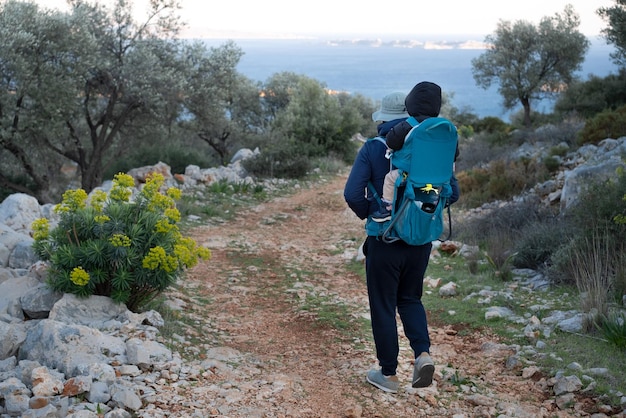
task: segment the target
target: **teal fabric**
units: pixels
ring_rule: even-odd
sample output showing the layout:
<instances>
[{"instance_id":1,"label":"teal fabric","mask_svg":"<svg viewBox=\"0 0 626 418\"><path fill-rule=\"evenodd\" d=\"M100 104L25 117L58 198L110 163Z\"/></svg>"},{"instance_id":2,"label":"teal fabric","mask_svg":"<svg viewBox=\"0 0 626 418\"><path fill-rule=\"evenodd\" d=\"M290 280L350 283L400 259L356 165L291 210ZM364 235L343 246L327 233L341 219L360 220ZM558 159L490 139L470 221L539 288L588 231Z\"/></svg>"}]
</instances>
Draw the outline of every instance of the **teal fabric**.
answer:
<instances>
[{"instance_id":1,"label":"teal fabric","mask_svg":"<svg viewBox=\"0 0 626 418\"><path fill-rule=\"evenodd\" d=\"M413 127L406 137L403 147L391 155L391 164L401 170L395 185L395 193L391 220L384 222L374 222L370 217L365 226L368 236L378 236L387 242L393 242L400 239L410 245L422 245L440 238L444 228L444 212L452 192L450 181L453 176L454 159L457 147L458 136L456 128L449 120L439 117L429 118L419 123L411 116L407 120Z\"/></svg>"}]
</instances>

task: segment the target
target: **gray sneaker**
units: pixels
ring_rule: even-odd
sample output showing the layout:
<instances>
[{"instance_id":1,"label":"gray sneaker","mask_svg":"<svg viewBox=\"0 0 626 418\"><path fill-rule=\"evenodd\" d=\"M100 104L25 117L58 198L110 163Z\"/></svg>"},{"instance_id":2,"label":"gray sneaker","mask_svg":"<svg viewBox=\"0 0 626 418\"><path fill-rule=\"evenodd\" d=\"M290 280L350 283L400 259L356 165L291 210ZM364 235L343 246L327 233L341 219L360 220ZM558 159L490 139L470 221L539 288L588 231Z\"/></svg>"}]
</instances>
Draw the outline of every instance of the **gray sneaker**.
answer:
<instances>
[{"instance_id":1,"label":"gray sneaker","mask_svg":"<svg viewBox=\"0 0 626 418\"><path fill-rule=\"evenodd\" d=\"M419 355L415 360L413 376L412 383L412 388L421 388L429 386L432 382L435 369L434 363L429 355Z\"/></svg>"},{"instance_id":2,"label":"gray sneaker","mask_svg":"<svg viewBox=\"0 0 626 418\"><path fill-rule=\"evenodd\" d=\"M386 392L393 393L397 393L399 385L398 379L395 375L393 376L384 376L381 370L377 370L373 369L368 372L366 378L367 382Z\"/></svg>"}]
</instances>

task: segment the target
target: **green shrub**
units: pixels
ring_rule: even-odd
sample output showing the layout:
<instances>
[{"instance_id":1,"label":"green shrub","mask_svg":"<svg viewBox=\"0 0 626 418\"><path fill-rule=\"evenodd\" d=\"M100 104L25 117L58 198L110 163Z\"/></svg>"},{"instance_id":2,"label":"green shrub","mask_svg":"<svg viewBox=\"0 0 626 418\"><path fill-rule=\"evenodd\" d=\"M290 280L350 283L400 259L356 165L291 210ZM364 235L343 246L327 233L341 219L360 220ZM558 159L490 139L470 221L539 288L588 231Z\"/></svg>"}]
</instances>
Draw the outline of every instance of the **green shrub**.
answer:
<instances>
[{"instance_id":1,"label":"green shrub","mask_svg":"<svg viewBox=\"0 0 626 418\"><path fill-rule=\"evenodd\" d=\"M456 164L456 170L459 172L477 167L483 167L487 165L492 161L503 158L513 150L513 145L507 142L495 143L492 140L492 135L485 133L480 133L459 142L459 157Z\"/></svg>"},{"instance_id":2,"label":"green shrub","mask_svg":"<svg viewBox=\"0 0 626 418\"><path fill-rule=\"evenodd\" d=\"M559 97L555 105L554 109L557 114L567 114L576 113L584 117L589 118L607 109L615 109L626 104L626 68L620 68L617 74L610 74L603 78L592 75L585 81L572 83L568 87Z\"/></svg>"},{"instance_id":3,"label":"green shrub","mask_svg":"<svg viewBox=\"0 0 626 418\"><path fill-rule=\"evenodd\" d=\"M242 163L244 168L250 173L256 176L264 178L290 178L297 179L305 177L312 167L311 163L311 159L303 149L307 144L296 144L286 140L281 146L270 147L259 154L253 157L245 159Z\"/></svg>"},{"instance_id":4,"label":"green shrub","mask_svg":"<svg viewBox=\"0 0 626 418\"><path fill-rule=\"evenodd\" d=\"M554 217L544 216L540 216L538 220L531 222L523 228L517 236L515 243L515 255L512 261L513 265L518 268L542 269L551 263L551 258L554 252L568 236L568 228L561 222L555 222Z\"/></svg>"},{"instance_id":5,"label":"green shrub","mask_svg":"<svg viewBox=\"0 0 626 418\"><path fill-rule=\"evenodd\" d=\"M585 126L581 131L578 137L577 141L580 146L587 143L596 144L607 138L619 138L626 135L626 105L614 110L605 110L586 122Z\"/></svg>"},{"instance_id":6,"label":"green shrub","mask_svg":"<svg viewBox=\"0 0 626 418\"><path fill-rule=\"evenodd\" d=\"M497 209L485 209L478 214L465 219L456 227L456 233L461 241L473 245L478 245L485 251L488 260L495 274L505 280L510 274L512 267L536 269L545 265L550 258L551 252L566 238L560 224L554 221L554 216L550 208L543 207L539 201L532 199L499 205Z\"/></svg>"},{"instance_id":7,"label":"green shrub","mask_svg":"<svg viewBox=\"0 0 626 418\"><path fill-rule=\"evenodd\" d=\"M567 153L569 151L569 147L567 145L561 144L563 145L557 145L550 148L549 153L550 156L555 156L564 157Z\"/></svg>"},{"instance_id":8,"label":"green shrub","mask_svg":"<svg viewBox=\"0 0 626 418\"><path fill-rule=\"evenodd\" d=\"M463 125L458 128L458 131L459 137L464 138L469 138L473 136L474 134L474 127L470 126Z\"/></svg>"},{"instance_id":9,"label":"green shrub","mask_svg":"<svg viewBox=\"0 0 626 418\"><path fill-rule=\"evenodd\" d=\"M626 213L626 205L623 199L626 194L626 175L622 170L618 170L614 178L601 182L597 181L588 184L579 195L576 204L567 209L566 217L569 233L569 239L563 240L562 245L553 252L549 274L551 281L573 284L577 273L571 264L571 260L579 253L589 253L589 242L594 242L594 237L601 236L609 242L606 247L607 259L612 263L611 272L613 279L611 285L615 293L621 295L626 287L626 257L623 255L626 249L626 226L616 221L620 215Z\"/></svg>"},{"instance_id":10,"label":"green shrub","mask_svg":"<svg viewBox=\"0 0 626 418\"><path fill-rule=\"evenodd\" d=\"M488 241L493 241L491 235L501 236L501 232L510 237L512 243L517 240L520 232L532 224L537 223L541 216L545 216L538 208L536 202L526 201L510 202L495 209L486 209L478 214L465 219L456 227L456 232L462 241L474 245L479 245L483 246ZM509 251L511 248L503 250Z\"/></svg>"},{"instance_id":11,"label":"green shrub","mask_svg":"<svg viewBox=\"0 0 626 418\"><path fill-rule=\"evenodd\" d=\"M460 202L466 207L475 207L487 202L498 200L505 200L526 190L538 183L546 180L549 176L546 166L529 159L511 160L499 159L491 162L488 166L461 171L457 176L462 194Z\"/></svg>"},{"instance_id":12,"label":"green shrub","mask_svg":"<svg viewBox=\"0 0 626 418\"><path fill-rule=\"evenodd\" d=\"M512 280L512 260L515 255L512 251L513 247L513 238L509 231L499 228L492 228L487 236L483 244L487 260L492 269L491 273L493 277L504 281Z\"/></svg>"},{"instance_id":13,"label":"green shrub","mask_svg":"<svg viewBox=\"0 0 626 418\"><path fill-rule=\"evenodd\" d=\"M104 174L104 178L111 179L116 173L123 172L127 172L132 169L156 164L162 162L170 166L172 174L184 173L187 166L194 165L205 168L218 164L217 160L209 156L208 148L204 146L199 150L197 149L183 148L177 145L165 146L152 146L145 148L139 148L133 152L127 154L116 160Z\"/></svg>"},{"instance_id":14,"label":"green shrub","mask_svg":"<svg viewBox=\"0 0 626 418\"><path fill-rule=\"evenodd\" d=\"M568 216L572 218L575 224L583 227L580 233L587 233L587 237L595 232L600 231L608 231L610 235L614 237L614 241L619 242L626 242L626 224L621 224L617 222L626 212L626 202L623 197L626 195L626 174L623 169L618 169L614 177L603 181L598 181L590 182L581 192L575 205L568 209Z\"/></svg>"},{"instance_id":15,"label":"green shrub","mask_svg":"<svg viewBox=\"0 0 626 418\"><path fill-rule=\"evenodd\" d=\"M486 117L477 121L473 126L476 133L484 132L492 134L498 133L503 134L508 134L510 130L510 126L499 118L495 117Z\"/></svg>"},{"instance_id":16,"label":"green shrub","mask_svg":"<svg viewBox=\"0 0 626 418\"><path fill-rule=\"evenodd\" d=\"M139 194L131 201L133 178L125 174L116 175L109 193L99 190L94 192L90 200L83 189L71 190L64 193L62 203L54 207L60 218L58 225L50 230L48 219L42 218L33 222L34 250L41 259L49 262L48 283L56 291L75 294L80 297L95 295L109 296L117 302L125 303L130 310L136 311L173 284L186 268L194 266L200 259L210 259L210 251L206 248L197 246L193 239L183 237L177 225L181 215L175 206L175 199L180 199L180 189L171 188L163 195L160 190L164 182L163 176L153 172Z\"/></svg>"},{"instance_id":17,"label":"green shrub","mask_svg":"<svg viewBox=\"0 0 626 418\"><path fill-rule=\"evenodd\" d=\"M580 238L575 231L572 231L572 235L559 246L553 249L550 259L549 265L545 271L548 278L552 283L558 284L562 284L570 286L575 285L574 272L572 267L571 260L574 255L575 248L579 245Z\"/></svg>"},{"instance_id":18,"label":"green shrub","mask_svg":"<svg viewBox=\"0 0 626 418\"><path fill-rule=\"evenodd\" d=\"M514 128L518 128L522 130L532 132L531 127L540 127L554 123L558 122L561 118L561 116L550 113L543 113L537 110L539 109L532 109L530 114L530 118L531 126L529 127L524 124L525 114L524 109L520 108L518 111L514 112L510 115L510 120L511 124Z\"/></svg>"},{"instance_id":19,"label":"green shrub","mask_svg":"<svg viewBox=\"0 0 626 418\"><path fill-rule=\"evenodd\" d=\"M548 156L543 159L543 164L548 172L551 173L555 173L559 170L560 166L560 160L556 158L553 156Z\"/></svg>"},{"instance_id":20,"label":"green shrub","mask_svg":"<svg viewBox=\"0 0 626 418\"><path fill-rule=\"evenodd\" d=\"M626 314L622 312L620 313L614 313L601 317L600 325L596 323L597 328L605 339L618 348L622 350L626 350Z\"/></svg>"},{"instance_id":21,"label":"green shrub","mask_svg":"<svg viewBox=\"0 0 626 418\"><path fill-rule=\"evenodd\" d=\"M325 174L335 174L342 171L346 169L347 166L345 161L338 159L340 158L329 156L325 156L323 157L315 158L315 168L319 170L320 173ZM354 155L353 157L349 164L352 164L354 160Z\"/></svg>"},{"instance_id":22,"label":"green shrub","mask_svg":"<svg viewBox=\"0 0 626 418\"><path fill-rule=\"evenodd\" d=\"M516 139L516 143L521 144L528 142L545 144L554 146L550 149L551 155L559 155L564 156L571 146L575 145L577 135L583 128L585 124L584 119L577 117L569 117L564 119L542 125L532 130L518 130L513 133L523 133Z\"/></svg>"}]
</instances>

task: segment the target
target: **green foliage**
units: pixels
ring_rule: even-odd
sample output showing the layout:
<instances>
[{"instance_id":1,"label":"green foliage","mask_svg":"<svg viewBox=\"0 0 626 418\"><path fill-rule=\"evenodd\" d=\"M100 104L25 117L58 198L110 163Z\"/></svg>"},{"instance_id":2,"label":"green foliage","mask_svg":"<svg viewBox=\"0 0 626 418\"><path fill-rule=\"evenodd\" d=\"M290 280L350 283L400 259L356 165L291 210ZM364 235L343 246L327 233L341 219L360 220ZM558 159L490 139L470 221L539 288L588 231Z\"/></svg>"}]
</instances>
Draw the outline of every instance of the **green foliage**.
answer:
<instances>
[{"instance_id":1,"label":"green foliage","mask_svg":"<svg viewBox=\"0 0 626 418\"><path fill-rule=\"evenodd\" d=\"M372 100L360 94L355 95L344 93L332 94L332 95L338 100L339 104L341 120L339 127L339 133L336 141L338 144L333 145L333 149L330 153L337 156L347 163L353 163L354 154L357 150L356 142L349 140L359 133L367 138L377 135L376 124L372 123L371 115L377 108Z\"/></svg>"},{"instance_id":2,"label":"green foliage","mask_svg":"<svg viewBox=\"0 0 626 418\"><path fill-rule=\"evenodd\" d=\"M457 127L466 126L474 126L479 117L473 112L471 106L463 106L462 108L458 108L452 104L454 96L454 92L449 93L447 92L442 92L442 104L440 112L440 116L444 117L452 121Z\"/></svg>"},{"instance_id":3,"label":"green foliage","mask_svg":"<svg viewBox=\"0 0 626 418\"><path fill-rule=\"evenodd\" d=\"M133 179L129 175L117 174L112 188L108 194L101 190L93 192L89 203L87 193L81 189L67 191L63 197L63 202L54 208L60 217L59 224L50 230L48 219L42 218L33 222L34 240L33 248L41 259L49 262L48 282L54 290L86 297L93 295L109 296L115 301L126 304L129 310L136 311L173 284L186 268L194 266L200 259L209 259L210 251L203 247L198 247L192 239L183 237L177 225L181 215L175 206L175 199L180 198L180 190L171 188L164 195L160 191L164 181L162 175L154 173L131 202Z\"/></svg>"},{"instance_id":4,"label":"green foliage","mask_svg":"<svg viewBox=\"0 0 626 418\"><path fill-rule=\"evenodd\" d=\"M573 362L590 367L602 367L608 370L616 370L620 371L626 369L626 355L614 345L588 334L578 334L563 332L558 332L546 342L550 346L549 354L540 360L537 365L551 375L563 369L563 364L569 364ZM623 377L623 373L609 373L609 374L594 376L595 386L593 393L601 395L605 401L619 408L621 394L626 388L626 382Z\"/></svg>"},{"instance_id":5,"label":"green foliage","mask_svg":"<svg viewBox=\"0 0 626 418\"><path fill-rule=\"evenodd\" d=\"M449 373L445 368L442 372L442 376L445 381L449 381L453 385L460 389L463 386L476 386L476 384L470 380L467 376L463 375L457 370L455 368L454 373Z\"/></svg>"},{"instance_id":6,"label":"green foliage","mask_svg":"<svg viewBox=\"0 0 626 418\"><path fill-rule=\"evenodd\" d=\"M555 156L564 157L570 148L566 145L557 145L550 148L549 153L550 156Z\"/></svg>"},{"instance_id":7,"label":"green foliage","mask_svg":"<svg viewBox=\"0 0 626 418\"><path fill-rule=\"evenodd\" d=\"M162 162L170 166L172 174L184 173L187 166L194 165L204 168L211 167L217 162L207 155L204 148L200 149L192 149L188 147L183 147L176 144L169 145L141 147L130 151L115 161L104 173L104 179L111 179L116 173L128 171L135 168L153 165Z\"/></svg>"},{"instance_id":8,"label":"green foliage","mask_svg":"<svg viewBox=\"0 0 626 418\"><path fill-rule=\"evenodd\" d=\"M469 207L475 207L494 200L505 200L525 190L546 179L548 175L546 166L530 159L511 160L499 159L491 162L488 166L474 168L460 172L457 176L460 188L463 192L462 205Z\"/></svg>"},{"instance_id":9,"label":"green foliage","mask_svg":"<svg viewBox=\"0 0 626 418\"><path fill-rule=\"evenodd\" d=\"M577 254L585 254L588 259L597 246L589 244L607 241L602 247L604 255L612 279L611 286L615 293L623 292L626 285L625 281L626 259L623 255L625 250L626 230L622 224L614 222L622 215L626 213L626 209L623 198L626 193L626 175L623 170L619 170L614 178L602 182L597 181L589 183L579 194L578 202L575 206L568 208L567 219L572 236L569 240L564 241L563 245L556 250L552 257L552 264L550 268L550 274L555 281L572 282L577 276L576 265L572 265L571 260Z\"/></svg>"},{"instance_id":10,"label":"green foliage","mask_svg":"<svg viewBox=\"0 0 626 418\"><path fill-rule=\"evenodd\" d=\"M36 186L29 177L21 174L18 174L7 177L5 180L9 182L12 186L12 188L6 187L0 187L0 202L10 195L16 192L16 190L24 193L30 190L36 190Z\"/></svg>"},{"instance_id":11,"label":"green foliage","mask_svg":"<svg viewBox=\"0 0 626 418\"><path fill-rule=\"evenodd\" d=\"M622 312L620 313L615 313L603 316L600 321L600 324L596 323L597 328L605 339L621 350L626 350L626 313Z\"/></svg>"},{"instance_id":12,"label":"green foliage","mask_svg":"<svg viewBox=\"0 0 626 418\"><path fill-rule=\"evenodd\" d=\"M533 133L545 126L560 124L563 120L563 116L553 113L543 113L535 111L531 112L527 120L526 111L523 108L515 112L512 112L509 118L511 125L515 129L514 133L524 132L525 133ZM534 131L530 128L536 128L536 130Z\"/></svg>"},{"instance_id":13,"label":"green foliage","mask_svg":"<svg viewBox=\"0 0 626 418\"><path fill-rule=\"evenodd\" d=\"M50 177L61 170L56 169L62 162L73 161L80 170L82 187L89 191L101 184L103 171L109 158L114 158L116 149L131 147L136 138L123 135L130 125L157 121L172 122L176 106L167 101L179 96L183 74L178 67L175 42L166 40L180 27L172 13L175 8L173 0L156 0L149 3L147 21L138 25L132 17L132 2L117 0L110 9L96 2L73 2L68 13L40 9L35 3L11 1L0 4L0 83L0 128L0 139L0 152L19 166L20 171L31 178L35 185L34 193L42 201L54 201L44 193L49 189ZM0 174L6 174L8 164L0 167Z\"/></svg>"},{"instance_id":14,"label":"green foliage","mask_svg":"<svg viewBox=\"0 0 626 418\"><path fill-rule=\"evenodd\" d=\"M512 261L515 256L515 253L511 253L512 244L510 234L502 230L494 229L492 233L488 235L485 244L485 252L487 260L492 269L491 273L493 277L503 281L508 281L512 279Z\"/></svg>"},{"instance_id":15,"label":"green foliage","mask_svg":"<svg viewBox=\"0 0 626 418\"><path fill-rule=\"evenodd\" d=\"M502 141L498 139L499 134L490 134L486 132L481 132L469 138L459 141L459 157L456 163L456 172L462 172L474 168L484 168L492 161L505 158L512 151L515 144L510 141Z\"/></svg>"},{"instance_id":16,"label":"green foliage","mask_svg":"<svg viewBox=\"0 0 626 418\"><path fill-rule=\"evenodd\" d=\"M217 218L221 222L225 222L232 219L235 215L237 210L242 207L247 207L267 200L267 192L262 184L253 184L243 181L234 183L221 180L216 182L212 182L207 186L202 194L199 189L196 193L190 194L184 194L177 203L182 218L197 217L197 222L201 223L208 218ZM280 189L273 188L272 197L280 193Z\"/></svg>"},{"instance_id":17,"label":"green foliage","mask_svg":"<svg viewBox=\"0 0 626 418\"><path fill-rule=\"evenodd\" d=\"M518 268L528 268L538 270L543 269L551 263L551 259L554 252L569 237L568 228L561 222L555 222L553 217L545 216L532 219L516 235L516 239L514 243L514 251L515 255L512 260L513 265Z\"/></svg>"},{"instance_id":18,"label":"green foliage","mask_svg":"<svg viewBox=\"0 0 626 418\"><path fill-rule=\"evenodd\" d=\"M543 244L553 241L559 243L562 237L557 234L553 236L545 225L539 226L539 220L546 216L545 211L534 201L521 201L500 206L497 210L489 211L480 216L476 216L465 220L457 229L457 235L465 242L480 246L485 252L493 275L504 280L510 278L512 267L521 267L536 268L549 256L542 251L549 251L551 247L534 247L541 239ZM548 233L544 236L539 234L541 230Z\"/></svg>"},{"instance_id":19,"label":"green foliage","mask_svg":"<svg viewBox=\"0 0 626 418\"><path fill-rule=\"evenodd\" d=\"M285 109L277 115L272 127L286 137L292 138L303 146L303 151L310 155L321 155L330 142L333 131L340 123L339 112L339 103L327 94L324 85L315 80L303 76L299 82L297 88L291 92L289 103Z\"/></svg>"},{"instance_id":20,"label":"green foliage","mask_svg":"<svg viewBox=\"0 0 626 418\"><path fill-rule=\"evenodd\" d=\"M562 245L555 249L551 257L549 272L551 279L556 282L573 283L577 276L581 276L579 264L584 265L591 260L591 256L596 250L597 246L606 241L602 246L602 251L606 253L606 261L610 269L611 287L616 294L623 293L626 286L625 274L626 270L626 259L623 255L626 250L626 227L622 224L615 222L619 215L626 213L626 209L623 198L626 193L626 175L622 170L618 170L614 178L602 182L598 181L588 184L579 195L577 204L572 207L568 208L565 226L569 232L569 239L563 240ZM585 254L583 262L576 264L571 264L577 254Z\"/></svg>"},{"instance_id":21,"label":"green foliage","mask_svg":"<svg viewBox=\"0 0 626 418\"><path fill-rule=\"evenodd\" d=\"M608 110L613 110L626 104L626 69L622 68L615 74L610 74L604 78L592 75L585 81L578 81L573 83L568 86L567 90L560 94L554 108L555 113L562 115L574 113L578 114L586 118L590 118L603 111Z\"/></svg>"},{"instance_id":22,"label":"green foliage","mask_svg":"<svg viewBox=\"0 0 626 418\"><path fill-rule=\"evenodd\" d=\"M543 163L547 171L552 174L556 173L559 170L560 166L560 160L556 158L553 156L548 156L543 159Z\"/></svg>"},{"instance_id":23,"label":"green foliage","mask_svg":"<svg viewBox=\"0 0 626 418\"><path fill-rule=\"evenodd\" d=\"M465 139L472 137L474 134L474 128L471 126L461 125L463 126L458 127L458 133L461 138L467 138Z\"/></svg>"},{"instance_id":24,"label":"green foliage","mask_svg":"<svg viewBox=\"0 0 626 418\"><path fill-rule=\"evenodd\" d=\"M307 152L303 150L303 145L296 142L285 139L278 145L272 145L259 154L247 159L242 162L243 166L249 173L262 178L291 178L296 179L303 178L312 169L311 160Z\"/></svg>"},{"instance_id":25,"label":"green foliage","mask_svg":"<svg viewBox=\"0 0 626 418\"><path fill-rule=\"evenodd\" d=\"M611 138L615 139L626 135L626 105L614 110L607 110L598 114L587 122L579 135L577 143L581 145L589 143L596 144L607 138Z\"/></svg>"},{"instance_id":26,"label":"green foliage","mask_svg":"<svg viewBox=\"0 0 626 418\"><path fill-rule=\"evenodd\" d=\"M373 102L363 96L330 91L314 79L291 73L276 73L264 86L243 76L235 70L244 52L231 40L216 48L209 48L202 41L180 41L176 35L181 26L175 13L179 7L176 0L155 0L148 3L145 21L135 22L132 2L120 0L105 4L101 2L72 2L68 12L49 11L35 3L11 0L0 3L0 158L0 189L31 194L43 203L57 202L65 186L61 168L70 163L78 168L82 188L89 192L116 172L164 161L177 173L190 164L205 166L216 161L225 166L234 150L257 145L271 162L281 161L278 171L297 178L309 168L300 159L287 163L284 153L272 149L274 138L287 138L299 145L300 152L311 158L328 156L352 163L356 145L351 139L357 132L368 136L376 131L370 116L374 109ZM185 147L201 151L192 153L180 151ZM208 145L202 149L197 147L198 142ZM201 156L212 153L210 160Z\"/></svg>"},{"instance_id":27,"label":"green foliage","mask_svg":"<svg viewBox=\"0 0 626 418\"><path fill-rule=\"evenodd\" d=\"M614 60L615 63L623 67L626 66L626 0L615 0L615 4L610 7L600 7L597 11L601 18L608 21L609 26L601 31L608 42L616 46L616 51L611 56Z\"/></svg>"},{"instance_id":28,"label":"green foliage","mask_svg":"<svg viewBox=\"0 0 626 418\"><path fill-rule=\"evenodd\" d=\"M45 146L45 140L62 135L62 121L71 115L71 105L78 96L77 85L64 70L76 65L74 58L65 53L66 43L73 43L78 50L86 42L68 30L64 17L58 13L43 14L35 3L8 1L0 3L0 83L0 158L0 184L11 190L36 194L43 201L47 200L46 191L50 185L49 173L53 173L61 165L58 156ZM26 181L13 181L26 177ZM44 160L47 166L41 167Z\"/></svg>"},{"instance_id":29,"label":"green foliage","mask_svg":"<svg viewBox=\"0 0 626 418\"><path fill-rule=\"evenodd\" d=\"M273 74L263 85L263 102L268 114L270 121L276 118L279 112L285 109L290 102L292 93L297 90L301 81L307 79L307 77L291 72L286 71Z\"/></svg>"},{"instance_id":30,"label":"green foliage","mask_svg":"<svg viewBox=\"0 0 626 418\"><path fill-rule=\"evenodd\" d=\"M183 103L186 116L183 122L184 128L208 144L221 164L225 165L235 149L247 138L256 134L265 124L261 100L260 86L235 71L244 52L233 41L229 41L218 47L207 50L205 45L200 40L188 45L184 45L183 53L187 84L185 88L186 93Z\"/></svg>"},{"instance_id":31,"label":"green foliage","mask_svg":"<svg viewBox=\"0 0 626 418\"><path fill-rule=\"evenodd\" d=\"M322 83L308 77L289 73L276 74L264 87L266 105L273 116L271 120L271 135L273 143L278 138L290 138L300 149L300 153L312 157L331 155L337 156L347 162L353 160L356 147L351 138L365 127L371 125L370 116L364 113L372 111L373 105L362 96L353 96L342 94L331 94Z\"/></svg>"},{"instance_id":32,"label":"green foliage","mask_svg":"<svg viewBox=\"0 0 626 418\"><path fill-rule=\"evenodd\" d=\"M616 241L626 242L626 228L624 224L615 222L616 216L626 214L626 208L624 197L626 194L626 173L624 169L620 168L616 172L614 176L604 181L596 181L588 183L580 194L576 205L568 209L568 213L574 223L581 226L581 232L585 232L589 236L598 231L607 231L616 237Z\"/></svg>"},{"instance_id":33,"label":"green foliage","mask_svg":"<svg viewBox=\"0 0 626 418\"><path fill-rule=\"evenodd\" d=\"M315 169L315 173L324 174L335 174L341 172L346 169L347 166L345 162L331 156L321 156L323 157L316 158L313 162Z\"/></svg>"},{"instance_id":34,"label":"green foliage","mask_svg":"<svg viewBox=\"0 0 626 418\"><path fill-rule=\"evenodd\" d=\"M499 118L490 116L478 120L472 124L474 129L477 133L484 132L491 134L508 134L510 131L510 126Z\"/></svg>"},{"instance_id":35,"label":"green foliage","mask_svg":"<svg viewBox=\"0 0 626 418\"><path fill-rule=\"evenodd\" d=\"M478 86L487 89L497 80L499 92L504 99L503 104L506 109L511 109L517 104L521 104L524 110L524 126L530 126L531 102L558 92L563 83L569 84L582 63L590 44L586 37L577 29L581 21L571 5L567 5L562 15L557 14L553 17L543 17L538 26L522 20L512 23L504 20L499 23L495 33L486 37L485 42L493 46L480 56L472 60L472 72Z\"/></svg>"}]
</instances>

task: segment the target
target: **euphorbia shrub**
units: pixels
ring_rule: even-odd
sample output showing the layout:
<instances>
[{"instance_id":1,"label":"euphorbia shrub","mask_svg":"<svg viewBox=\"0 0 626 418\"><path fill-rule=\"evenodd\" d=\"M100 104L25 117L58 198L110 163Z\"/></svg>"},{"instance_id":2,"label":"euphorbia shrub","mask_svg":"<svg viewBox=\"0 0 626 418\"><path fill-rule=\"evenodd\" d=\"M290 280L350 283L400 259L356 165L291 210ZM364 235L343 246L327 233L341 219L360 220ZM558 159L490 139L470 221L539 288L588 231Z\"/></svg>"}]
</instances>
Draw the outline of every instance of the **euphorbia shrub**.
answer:
<instances>
[{"instance_id":1,"label":"euphorbia shrub","mask_svg":"<svg viewBox=\"0 0 626 418\"><path fill-rule=\"evenodd\" d=\"M53 209L60 217L59 223L51 230L47 219L41 218L33 223L34 249L41 259L49 262L48 283L54 290L86 297L93 295L108 296L118 302L125 303L130 310L137 312L149 301L173 284L186 268L193 267L201 259L207 260L211 257L209 249L196 245L194 239L183 237L177 225L180 219L180 214L174 202L182 195L179 189L169 188L164 194L160 191L164 183L163 175L156 173L151 174L140 192L131 200L134 181L130 175L120 173L116 175L109 193L99 190L92 193L90 198L83 189L70 190L64 193L62 202Z\"/></svg>"}]
</instances>

